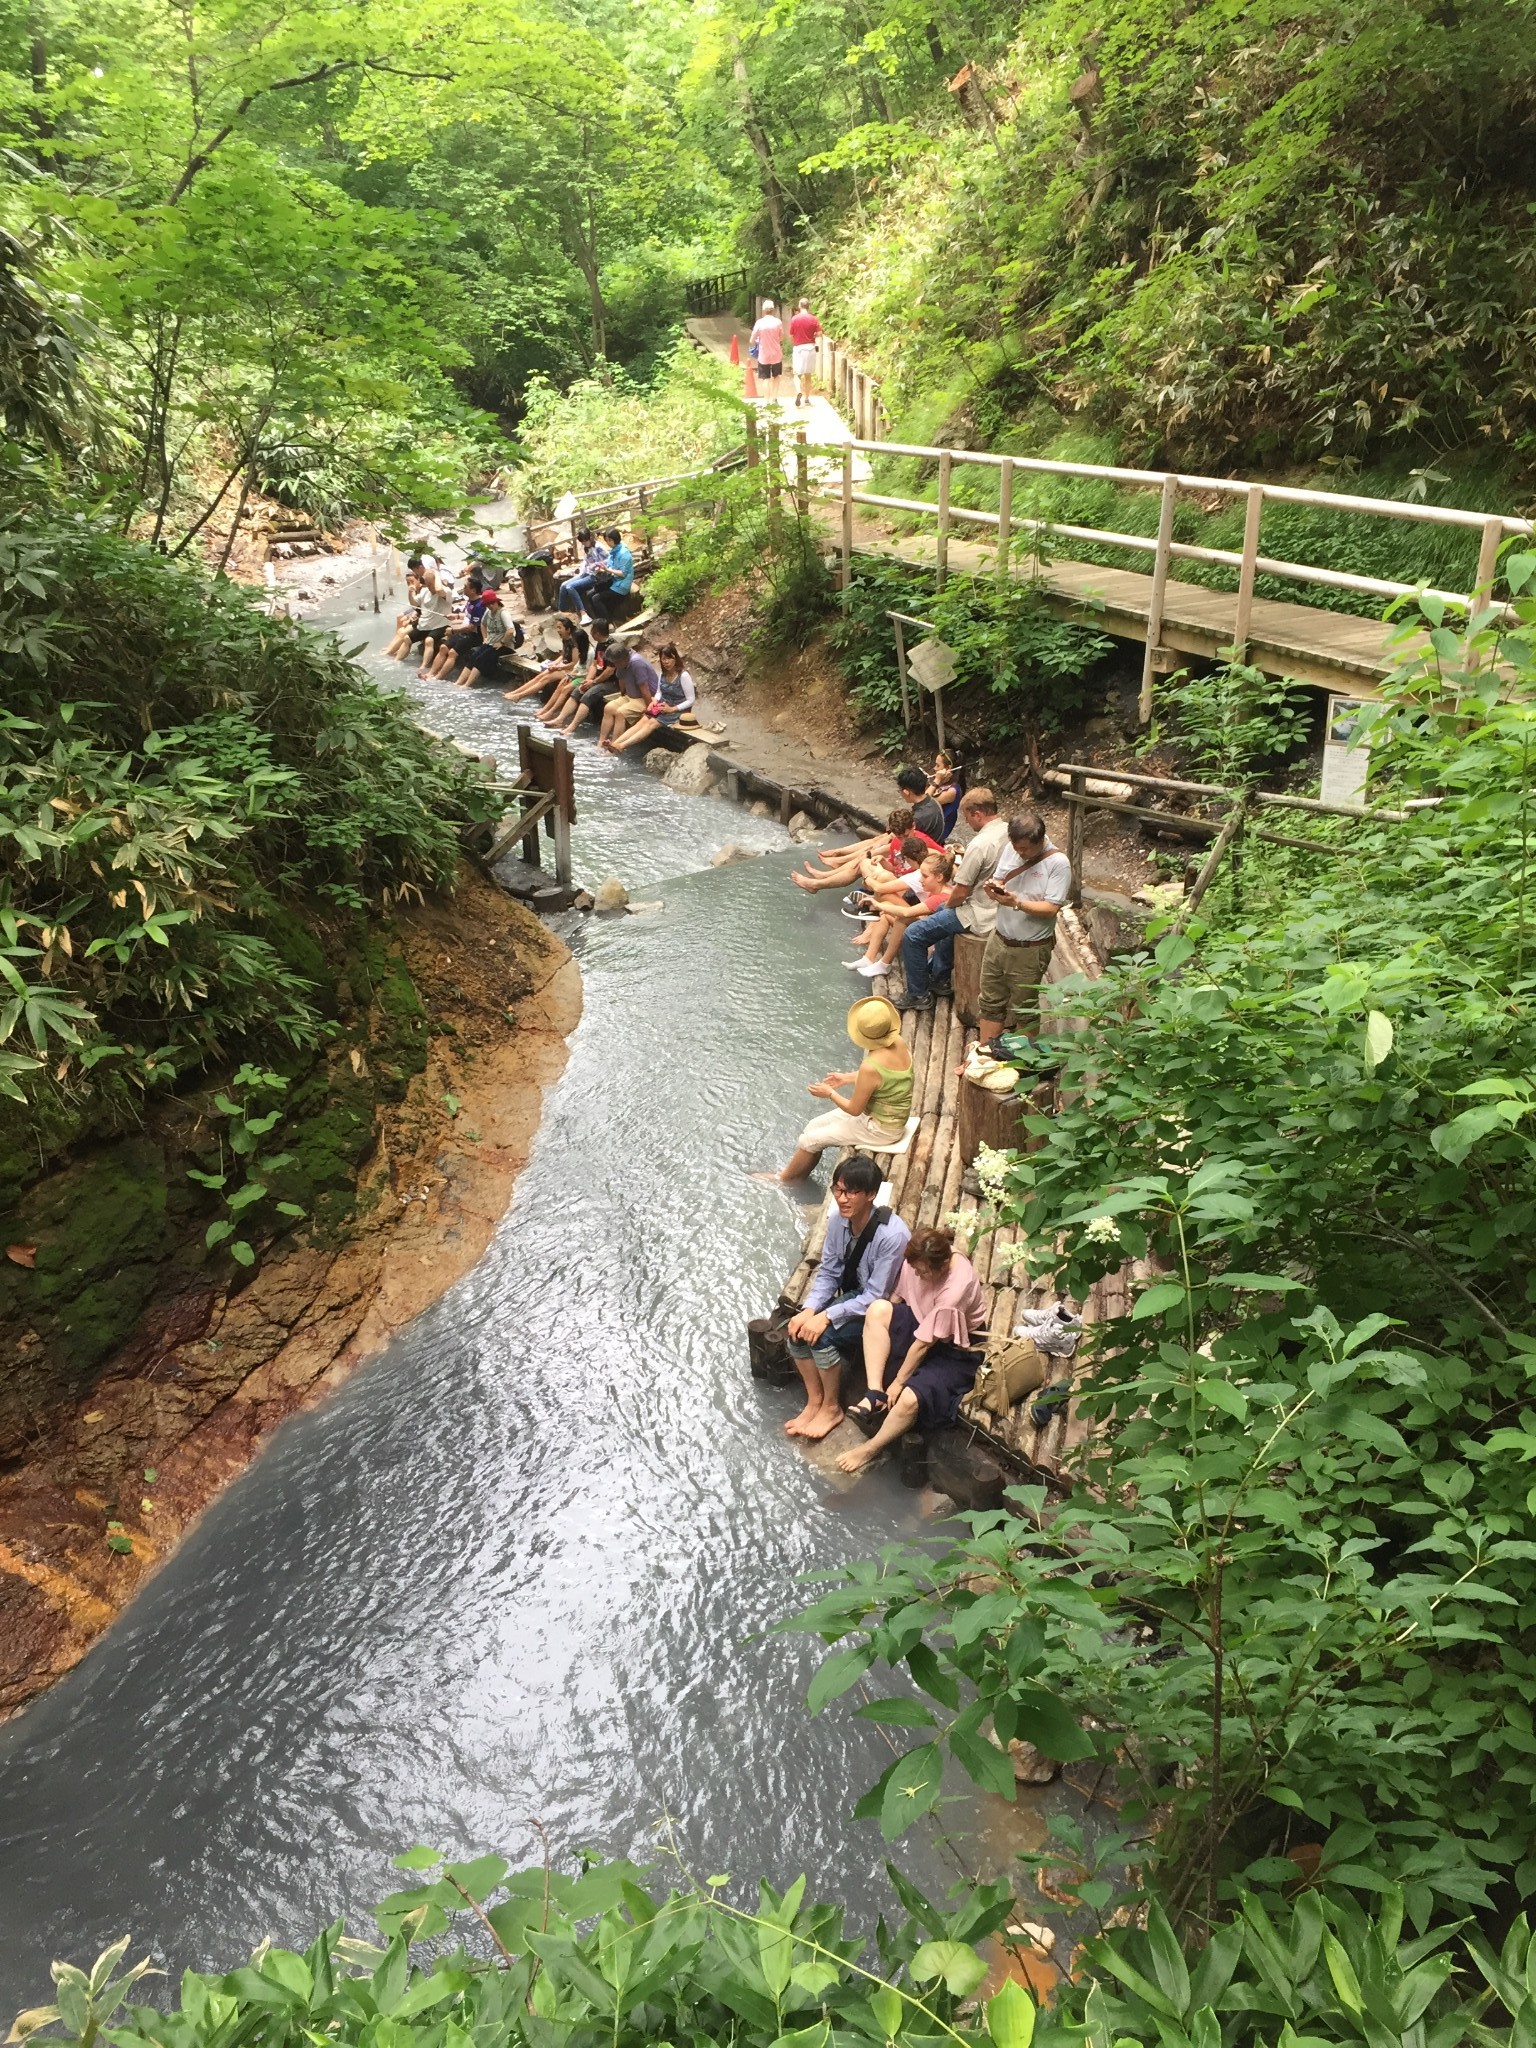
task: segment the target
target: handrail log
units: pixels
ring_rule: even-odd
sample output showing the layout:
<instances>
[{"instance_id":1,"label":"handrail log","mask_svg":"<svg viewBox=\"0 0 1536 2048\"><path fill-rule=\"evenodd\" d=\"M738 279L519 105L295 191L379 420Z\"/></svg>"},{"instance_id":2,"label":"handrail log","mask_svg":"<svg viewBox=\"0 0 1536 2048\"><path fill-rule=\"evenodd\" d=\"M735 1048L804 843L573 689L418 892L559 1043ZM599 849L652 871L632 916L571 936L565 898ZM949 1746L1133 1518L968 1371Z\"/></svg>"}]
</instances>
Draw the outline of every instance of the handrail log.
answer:
<instances>
[{"instance_id":1,"label":"handrail log","mask_svg":"<svg viewBox=\"0 0 1536 2048\"><path fill-rule=\"evenodd\" d=\"M855 438L851 445L861 452L935 460L945 452L956 462L996 468L1009 461L1017 471L1109 481L1159 491L1170 474L1181 490L1245 497L1254 480L1213 477L1070 462L969 450L951 449ZM1506 535L1536 534L1536 523L1513 516L1323 491L1265 483L1265 502L1298 504L1432 524L1446 524L1481 530L1489 519L1498 518Z\"/></svg>"}]
</instances>

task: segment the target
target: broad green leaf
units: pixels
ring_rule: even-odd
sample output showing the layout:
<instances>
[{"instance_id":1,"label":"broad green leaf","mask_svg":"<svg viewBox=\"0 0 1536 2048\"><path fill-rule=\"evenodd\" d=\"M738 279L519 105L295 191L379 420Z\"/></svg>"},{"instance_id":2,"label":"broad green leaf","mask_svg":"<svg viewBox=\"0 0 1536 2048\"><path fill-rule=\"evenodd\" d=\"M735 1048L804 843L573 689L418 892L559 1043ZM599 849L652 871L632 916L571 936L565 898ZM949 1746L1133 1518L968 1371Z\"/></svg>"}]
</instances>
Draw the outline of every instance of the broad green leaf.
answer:
<instances>
[{"instance_id":1,"label":"broad green leaf","mask_svg":"<svg viewBox=\"0 0 1536 2048\"><path fill-rule=\"evenodd\" d=\"M935 1716L918 1702L907 1698L882 1698L862 1704L856 1711L858 1717L883 1725L910 1727L930 1727L935 1725Z\"/></svg>"},{"instance_id":2,"label":"broad green leaf","mask_svg":"<svg viewBox=\"0 0 1536 2048\"><path fill-rule=\"evenodd\" d=\"M1333 1934L1325 1931L1323 1938L1323 1951L1330 1977L1341 2002L1351 2013L1359 2017L1364 2011L1359 1980L1345 1950Z\"/></svg>"},{"instance_id":3,"label":"broad green leaf","mask_svg":"<svg viewBox=\"0 0 1536 2048\"><path fill-rule=\"evenodd\" d=\"M877 2024L888 2040L894 2038L900 2029L904 2010L904 2002L899 1993L888 1986L883 1986L871 1994L869 2004Z\"/></svg>"},{"instance_id":4,"label":"broad green leaf","mask_svg":"<svg viewBox=\"0 0 1536 2048\"><path fill-rule=\"evenodd\" d=\"M781 2001L789 1986L792 1968L792 1938L787 1928L760 1924L757 1929L759 1964L769 1991L776 2001Z\"/></svg>"},{"instance_id":5,"label":"broad green leaf","mask_svg":"<svg viewBox=\"0 0 1536 2048\"><path fill-rule=\"evenodd\" d=\"M1248 1400L1243 1391L1217 1374L1208 1374L1199 1381L1199 1396L1207 1404L1217 1407L1238 1421L1243 1421L1248 1413Z\"/></svg>"},{"instance_id":6,"label":"broad green leaf","mask_svg":"<svg viewBox=\"0 0 1536 2048\"><path fill-rule=\"evenodd\" d=\"M1165 1281L1156 1283L1144 1290L1137 1298L1132 1310L1132 1320L1141 1320L1170 1310L1182 1304L1186 1298L1186 1291L1182 1283Z\"/></svg>"},{"instance_id":7,"label":"broad green leaf","mask_svg":"<svg viewBox=\"0 0 1536 2048\"><path fill-rule=\"evenodd\" d=\"M1009 1755L986 1737L955 1728L948 1737L951 1751L970 1777L985 1790L1011 1802L1017 1795L1017 1781Z\"/></svg>"},{"instance_id":8,"label":"broad green leaf","mask_svg":"<svg viewBox=\"0 0 1536 2048\"><path fill-rule=\"evenodd\" d=\"M1036 2023L1036 2008L1034 2002L1016 1980L1009 1979L994 1996L987 2000L985 2008L988 2033L995 2048L1031 2048Z\"/></svg>"},{"instance_id":9,"label":"broad green leaf","mask_svg":"<svg viewBox=\"0 0 1536 2048\"><path fill-rule=\"evenodd\" d=\"M779 2034L773 2042L770 2048L827 2048L831 2033L830 2022L823 2018L810 2026Z\"/></svg>"},{"instance_id":10,"label":"broad green leaf","mask_svg":"<svg viewBox=\"0 0 1536 2048\"><path fill-rule=\"evenodd\" d=\"M854 1649L836 1652L826 1658L816 1672L807 1691L806 1703L809 1713L816 1714L833 1699L850 1689L870 1669L877 1655L872 1645L864 1644Z\"/></svg>"},{"instance_id":11,"label":"broad green leaf","mask_svg":"<svg viewBox=\"0 0 1536 2048\"><path fill-rule=\"evenodd\" d=\"M1190 1979L1182 1950L1160 1902L1154 1898L1149 1905L1147 1919L1147 1942L1159 1987L1181 2018L1187 2014L1190 2006Z\"/></svg>"},{"instance_id":12,"label":"broad green leaf","mask_svg":"<svg viewBox=\"0 0 1536 2048\"><path fill-rule=\"evenodd\" d=\"M908 1752L898 1760L885 1782L880 1808L880 1824L885 1840L894 1840L938 1799L942 1778L942 1756L937 1743L930 1742Z\"/></svg>"},{"instance_id":13,"label":"broad green leaf","mask_svg":"<svg viewBox=\"0 0 1536 2048\"><path fill-rule=\"evenodd\" d=\"M1059 1761L1073 1761L1095 1754L1093 1742L1060 1699L1048 1691L1031 1687L1014 1693L1018 1738L1029 1741L1045 1755Z\"/></svg>"},{"instance_id":14,"label":"broad green leaf","mask_svg":"<svg viewBox=\"0 0 1536 2048\"><path fill-rule=\"evenodd\" d=\"M274 1948L268 1950L261 1963L261 1972L283 1986L306 2004L310 2001L313 1989L312 1973L302 1957L290 1951Z\"/></svg>"},{"instance_id":15,"label":"broad green leaf","mask_svg":"<svg viewBox=\"0 0 1536 2048\"><path fill-rule=\"evenodd\" d=\"M926 1942L914 1954L908 1969L912 1977L919 1984L940 1980L954 1997L966 1997L984 1981L988 1973L988 1964L969 1945L953 1940Z\"/></svg>"},{"instance_id":16,"label":"broad green leaf","mask_svg":"<svg viewBox=\"0 0 1536 2048\"><path fill-rule=\"evenodd\" d=\"M944 1668L933 1649L926 1644L918 1643L907 1653L907 1666L915 1682L930 1696L951 1709L958 1708L960 1698L958 1683L952 1674Z\"/></svg>"}]
</instances>

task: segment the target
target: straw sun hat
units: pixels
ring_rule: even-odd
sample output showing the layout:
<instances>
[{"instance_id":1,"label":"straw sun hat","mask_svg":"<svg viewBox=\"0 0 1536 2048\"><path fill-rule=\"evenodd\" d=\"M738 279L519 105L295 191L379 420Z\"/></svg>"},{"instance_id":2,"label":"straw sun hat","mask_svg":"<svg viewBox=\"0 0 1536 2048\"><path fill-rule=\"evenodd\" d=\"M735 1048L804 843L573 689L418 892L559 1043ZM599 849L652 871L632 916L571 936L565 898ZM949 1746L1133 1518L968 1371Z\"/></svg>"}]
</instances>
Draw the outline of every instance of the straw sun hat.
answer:
<instances>
[{"instance_id":1,"label":"straw sun hat","mask_svg":"<svg viewBox=\"0 0 1536 2048\"><path fill-rule=\"evenodd\" d=\"M878 1049L890 1044L900 1036L901 1016L892 1003L882 997L868 997L855 1002L848 1012L847 1031L852 1043L864 1050Z\"/></svg>"}]
</instances>

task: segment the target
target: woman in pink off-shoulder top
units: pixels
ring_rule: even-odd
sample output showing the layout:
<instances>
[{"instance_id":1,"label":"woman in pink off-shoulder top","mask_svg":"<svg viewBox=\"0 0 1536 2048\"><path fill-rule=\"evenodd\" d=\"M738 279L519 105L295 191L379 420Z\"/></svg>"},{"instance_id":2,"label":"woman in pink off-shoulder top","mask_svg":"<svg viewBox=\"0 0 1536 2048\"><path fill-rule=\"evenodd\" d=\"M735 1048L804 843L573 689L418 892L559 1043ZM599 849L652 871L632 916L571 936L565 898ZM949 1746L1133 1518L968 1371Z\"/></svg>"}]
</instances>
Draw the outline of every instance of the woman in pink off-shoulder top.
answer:
<instances>
[{"instance_id":1,"label":"woman in pink off-shoulder top","mask_svg":"<svg viewBox=\"0 0 1536 2048\"><path fill-rule=\"evenodd\" d=\"M926 1430L954 1426L961 1398L974 1384L981 1357L968 1347L986 1318L986 1297L968 1258L955 1252L952 1231L926 1228L913 1234L890 1300L873 1303L865 1318L863 1346L868 1392L847 1412L853 1421L878 1421L880 1426L865 1445L837 1458L840 1470L860 1472L899 1436L919 1423Z\"/></svg>"}]
</instances>

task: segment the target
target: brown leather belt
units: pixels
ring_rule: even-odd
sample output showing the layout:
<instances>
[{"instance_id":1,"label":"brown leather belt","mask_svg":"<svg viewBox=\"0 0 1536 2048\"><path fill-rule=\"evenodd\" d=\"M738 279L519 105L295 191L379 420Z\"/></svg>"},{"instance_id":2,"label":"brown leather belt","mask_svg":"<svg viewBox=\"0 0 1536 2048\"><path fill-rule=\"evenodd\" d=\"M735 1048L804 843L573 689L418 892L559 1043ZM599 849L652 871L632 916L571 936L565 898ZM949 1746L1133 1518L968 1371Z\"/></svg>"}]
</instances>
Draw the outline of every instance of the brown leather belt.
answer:
<instances>
[{"instance_id":1,"label":"brown leather belt","mask_svg":"<svg viewBox=\"0 0 1536 2048\"><path fill-rule=\"evenodd\" d=\"M1011 948L1020 948L1049 945L1054 945L1054 934L1040 939L1018 939L1010 938L995 929L993 935L1004 945Z\"/></svg>"}]
</instances>

